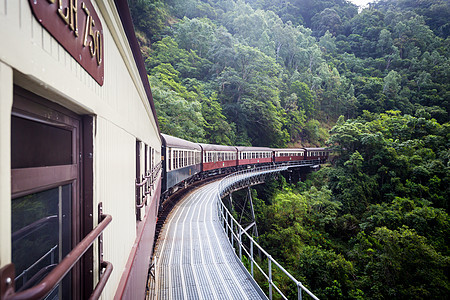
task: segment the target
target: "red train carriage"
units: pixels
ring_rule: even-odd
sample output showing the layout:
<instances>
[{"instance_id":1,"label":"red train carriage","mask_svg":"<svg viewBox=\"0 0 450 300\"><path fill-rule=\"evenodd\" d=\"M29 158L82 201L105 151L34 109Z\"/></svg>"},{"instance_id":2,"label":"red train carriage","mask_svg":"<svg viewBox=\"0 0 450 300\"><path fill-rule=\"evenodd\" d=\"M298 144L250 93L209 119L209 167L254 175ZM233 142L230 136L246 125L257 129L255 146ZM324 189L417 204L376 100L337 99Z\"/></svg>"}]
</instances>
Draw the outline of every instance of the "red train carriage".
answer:
<instances>
[{"instance_id":1,"label":"red train carriage","mask_svg":"<svg viewBox=\"0 0 450 300\"><path fill-rule=\"evenodd\" d=\"M202 172L208 171L227 168L236 167L237 163L237 151L236 147L232 146L228 146L208 144L200 144L202 151Z\"/></svg>"},{"instance_id":2,"label":"red train carriage","mask_svg":"<svg viewBox=\"0 0 450 300\"><path fill-rule=\"evenodd\" d=\"M256 164L271 163L272 161L273 151L271 148L259 147L236 147L238 151L238 165L241 166L241 165Z\"/></svg>"},{"instance_id":3,"label":"red train carriage","mask_svg":"<svg viewBox=\"0 0 450 300\"><path fill-rule=\"evenodd\" d=\"M304 160L305 158L305 150L302 148L287 148L285 149L273 149L274 153L274 160L276 163L290 161L297 161Z\"/></svg>"},{"instance_id":4,"label":"red train carriage","mask_svg":"<svg viewBox=\"0 0 450 300\"><path fill-rule=\"evenodd\" d=\"M330 151L324 148L304 148L306 153L305 158L305 160L311 160L318 159L322 162L328 160L329 155Z\"/></svg>"}]
</instances>

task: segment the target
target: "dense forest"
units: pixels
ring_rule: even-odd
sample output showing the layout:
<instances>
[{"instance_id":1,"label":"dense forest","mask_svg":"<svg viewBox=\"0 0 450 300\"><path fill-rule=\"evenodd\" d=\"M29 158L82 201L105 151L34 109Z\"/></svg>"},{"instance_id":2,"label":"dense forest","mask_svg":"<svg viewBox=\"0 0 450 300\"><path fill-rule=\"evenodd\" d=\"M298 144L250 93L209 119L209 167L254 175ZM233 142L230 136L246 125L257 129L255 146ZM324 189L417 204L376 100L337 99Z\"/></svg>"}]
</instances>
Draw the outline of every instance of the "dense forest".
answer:
<instances>
[{"instance_id":1,"label":"dense forest","mask_svg":"<svg viewBox=\"0 0 450 300\"><path fill-rule=\"evenodd\" d=\"M448 117L450 94L450 4L448 0L379 0L362 9L345 0L129 0L136 31L144 58L162 132L192 141L222 144L282 147L304 145L328 146L334 150L333 161L319 171L311 174L305 182L294 184L280 180L255 189L257 220L260 232L259 242L321 299L445 299L450 292L449 273L450 260L448 203L450 181L450 125Z\"/></svg>"}]
</instances>

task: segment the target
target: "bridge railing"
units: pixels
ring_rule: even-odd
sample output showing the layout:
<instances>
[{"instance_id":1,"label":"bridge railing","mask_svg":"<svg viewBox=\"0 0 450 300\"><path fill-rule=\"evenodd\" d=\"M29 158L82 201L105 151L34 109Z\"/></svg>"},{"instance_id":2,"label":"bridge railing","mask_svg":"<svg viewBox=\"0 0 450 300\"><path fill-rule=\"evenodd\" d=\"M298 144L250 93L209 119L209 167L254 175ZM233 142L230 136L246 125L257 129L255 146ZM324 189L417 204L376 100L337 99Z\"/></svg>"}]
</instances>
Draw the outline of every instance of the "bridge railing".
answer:
<instances>
[{"instance_id":1,"label":"bridge railing","mask_svg":"<svg viewBox=\"0 0 450 300\"><path fill-rule=\"evenodd\" d=\"M251 178L256 178L258 182L263 178L260 177L287 170L290 167L319 164L318 160L312 160L294 164L291 161L284 165L279 165L267 166L240 171L227 176L220 181L218 192L218 204L219 218L224 226L224 230L229 238L232 246L237 248L239 252L239 257L242 262L243 251L250 264L250 272L253 278L255 277L254 268L256 267L267 280L269 289L269 299L273 299L273 289L284 299L288 299L274 281L273 276L273 266L275 266L281 271L294 283L297 288L298 299L302 300L302 292L304 292L314 299L319 299L299 281L286 270L268 253L259 245L247 231L248 229L244 229L237 221L230 212L221 199L232 191L236 189L240 182L252 180ZM267 271L255 260L255 251L266 258L268 264ZM246 246L243 241L243 236L246 236L249 246ZM264 258L259 261L263 262Z\"/></svg>"}]
</instances>

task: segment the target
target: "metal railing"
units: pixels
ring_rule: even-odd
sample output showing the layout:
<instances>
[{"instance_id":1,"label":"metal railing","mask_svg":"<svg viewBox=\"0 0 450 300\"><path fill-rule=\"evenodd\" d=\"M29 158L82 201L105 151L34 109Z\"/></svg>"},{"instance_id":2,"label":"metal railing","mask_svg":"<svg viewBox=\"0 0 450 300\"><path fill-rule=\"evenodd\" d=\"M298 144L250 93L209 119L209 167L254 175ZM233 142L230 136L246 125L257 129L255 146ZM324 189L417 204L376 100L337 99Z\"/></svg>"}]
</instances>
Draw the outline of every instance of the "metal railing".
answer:
<instances>
[{"instance_id":1,"label":"metal railing","mask_svg":"<svg viewBox=\"0 0 450 300\"><path fill-rule=\"evenodd\" d=\"M137 191L135 192L139 193L140 197L139 201L137 201L136 206L137 209L140 209L144 207L144 205L147 205L147 198L145 198L149 195L152 196L152 191L154 190L157 179L162 169L162 162L158 162L155 166L151 171L146 172L146 175L143 175L141 181L137 180L136 178L135 184ZM142 191L140 190L143 189Z\"/></svg>"},{"instance_id":2,"label":"metal railing","mask_svg":"<svg viewBox=\"0 0 450 300\"><path fill-rule=\"evenodd\" d=\"M218 205L219 217L224 226L224 231L231 240L231 244L234 249L236 241L239 253L239 257L242 263L243 251L250 263L250 273L254 279L254 266L256 266L268 282L269 288L269 299L273 299L273 290L274 288L283 299L288 299L283 293L273 280L273 274L272 265L277 266L297 287L298 300L302 300L302 291L306 292L312 298L318 300L318 298L311 292L299 281L286 270L249 235L245 229L240 225L227 208L221 199L232 191L237 189L241 183L249 184L258 183L265 178L262 177L286 170L290 167L297 166L303 166L307 164L313 165L320 162L314 159L313 161L304 161L279 165L268 166L240 171L236 173L227 176L221 180L218 190ZM266 257L268 262L268 269L267 274L263 269L256 261L254 256L255 246L257 251ZM250 244L248 248L243 244L243 235L246 236Z\"/></svg>"},{"instance_id":3,"label":"metal railing","mask_svg":"<svg viewBox=\"0 0 450 300\"><path fill-rule=\"evenodd\" d=\"M15 269L14 264L11 263L0 269L0 298L5 300L34 299L42 299L53 290L80 259L93 243L102 233L113 218L109 215L102 215L101 222L79 243L71 251L59 264L55 266L47 276L38 284L28 289L18 292L14 291L14 277ZM98 299L112 271L112 264L103 260L101 266L104 270L91 296L90 299Z\"/></svg>"}]
</instances>

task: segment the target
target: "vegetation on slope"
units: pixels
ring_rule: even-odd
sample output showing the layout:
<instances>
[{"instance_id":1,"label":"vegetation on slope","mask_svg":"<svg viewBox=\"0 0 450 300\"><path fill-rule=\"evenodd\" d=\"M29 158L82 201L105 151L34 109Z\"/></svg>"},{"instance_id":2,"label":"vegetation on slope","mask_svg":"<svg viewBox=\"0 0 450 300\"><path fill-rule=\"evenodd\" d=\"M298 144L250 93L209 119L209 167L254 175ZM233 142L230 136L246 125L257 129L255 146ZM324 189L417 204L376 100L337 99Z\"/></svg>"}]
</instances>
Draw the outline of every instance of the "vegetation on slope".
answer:
<instances>
[{"instance_id":1,"label":"vegetation on slope","mask_svg":"<svg viewBox=\"0 0 450 300\"><path fill-rule=\"evenodd\" d=\"M450 132L449 123L441 125L432 119L401 114L397 110L382 114L374 114L366 112L358 119L343 121L342 117L331 131L330 140L338 154L333 165L311 174L307 182L290 185L282 181L276 190L273 185L257 188L260 200L256 200L258 230L262 234L258 241L291 272L305 284L321 299L445 299L449 292L448 272L450 261L449 241L450 233L450 219L448 213L450 154L449 150ZM279 283L283 283L282 278L277 278Z\"/></svg>"},{"instance_id":2,"label":"vegetation on slope","mask_svg":"<svg viewBox=\"0 0 450 300\"><path fill-rule=\"evenodd\" d=\"M322 299L404 299L417 298L444 299L449 293L449 219L448 215L450 139L448 116L450 93L450 40L449 36L450 4L444 0L382 0L359 12L356 6L344 0L129 0L136 28L143 51L162 132L194 141L226 144L283 147L289 145L325 145L326 139L337 155L332 164L311 175L308 181L293 186L282 182L257 189L258 226L263 233L259 241L297 277ZM278 278L285 288L289 285Z\"/></svg>"},{"instance_id":3,"label":"vegetation on slope","mask_svg":"<svg viewBox=\"0 0 450 300\"><path fill-rule=\"evenodd\" d=\"M448 20L450 5L443 0L427 1L416 0L382 1L358 14L357 6L345 1L307 0L280 1L206 0L129 0L136 26L140 34L147 65L163 132L192 140L260 146L283 146L300 140L322 145L328 135L318 129L324 124L332 124L341 114L350 119L361 115L364 110L381 113L387 110L396 110L413 115L418 111L425 112L442 123L447 122L449 99L449 55Z\"/></svg>"}]
</instances>

